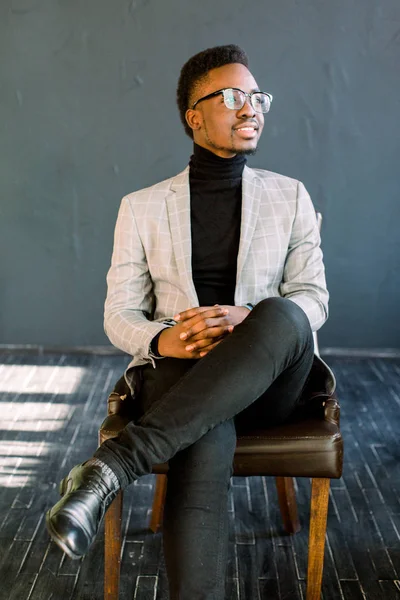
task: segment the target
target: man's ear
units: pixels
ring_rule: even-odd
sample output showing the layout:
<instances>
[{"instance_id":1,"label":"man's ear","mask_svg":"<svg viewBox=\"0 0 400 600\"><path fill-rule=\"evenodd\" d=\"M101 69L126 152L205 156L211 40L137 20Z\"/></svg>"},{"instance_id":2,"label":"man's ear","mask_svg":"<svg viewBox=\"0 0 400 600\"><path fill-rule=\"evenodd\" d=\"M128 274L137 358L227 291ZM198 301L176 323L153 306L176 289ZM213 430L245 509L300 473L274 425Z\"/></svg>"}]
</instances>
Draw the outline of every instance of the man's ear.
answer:
<instances>
[{"instance_id":1,"label":"man's ear","mask_svg":"<svg viewBox=\"0 0 400 600\"><path fill-rule=\"evenodd\" d=\"M185 114L186 121L188 125L191 129L195 131L200 129L201 128L202 120L201 116L200 111L193 109L188 109Z\"/></svg>"}]
</instances>

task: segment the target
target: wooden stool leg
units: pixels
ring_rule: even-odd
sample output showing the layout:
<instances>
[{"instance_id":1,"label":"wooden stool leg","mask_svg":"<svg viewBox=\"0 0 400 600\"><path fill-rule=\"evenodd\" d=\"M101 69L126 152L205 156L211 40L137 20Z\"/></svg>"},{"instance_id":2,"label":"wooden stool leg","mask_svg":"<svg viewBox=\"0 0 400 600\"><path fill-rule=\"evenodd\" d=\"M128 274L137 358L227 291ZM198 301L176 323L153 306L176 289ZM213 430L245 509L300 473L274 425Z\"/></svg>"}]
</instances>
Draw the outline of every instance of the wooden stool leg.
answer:
<instances>
[{"instance_id":1,"label":"wooden stool leg","mask_svg":"<svg viewBox=\"0 0 400 600\"><path fill-rule=\"evenodd\" d=\"M122 541L121 528L123 497L123 493L121 490L108 509L105 516L105 553L104 576L104 600L118 600L119 594L120 564L121 560L121 543Z\"/></svg>"},{"instance_id":2,"label":"wooden stool leg","mask_svg":"<svg viewBox=\"0 0 400 600\"><path fill-rule=\"evenodd\" d=\"M326 478L313 478L312 481L310 523L308 559L307 588L306 600L320 600L324 557L324 553L326 530L330 483L330 479Z\"/></svg>"},{"instance_id":3,"label":"wooden stool leg","mask_svg":"<svg viewBox=\"0 0 400 600\"><path fill-rule=\"evenodd\" d=\"M276 483L280 510L283 521L285 531L289 534L295 534L301 529L298 516L295 489L294 488L294 481L292 477L276 477Z\"/></svg>"},{"instance_id":4,"label":"wooden stool leg","mask_svg":"<svg viewBox=\"0 0 400 600\"><path fill-rule=\"evenodd\" d=\"M156 534L161 526L163 516L163 512L166 492L167 488L167 475L156 475L156 483L150 523L150 529Z\"/></svg>"}]
</instances>

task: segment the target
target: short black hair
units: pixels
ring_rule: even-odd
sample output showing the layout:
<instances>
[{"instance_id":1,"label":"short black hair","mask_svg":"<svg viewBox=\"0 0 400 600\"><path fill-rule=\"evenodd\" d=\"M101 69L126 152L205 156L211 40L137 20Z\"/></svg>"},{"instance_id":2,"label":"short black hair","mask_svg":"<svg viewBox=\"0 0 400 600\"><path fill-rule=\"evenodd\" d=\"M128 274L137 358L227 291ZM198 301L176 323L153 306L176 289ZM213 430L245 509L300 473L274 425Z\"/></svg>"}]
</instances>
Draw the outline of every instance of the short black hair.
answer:
<instances>
[{"instance_id":1,"label":"short black hair","mask_svg":"<svg viewBox=\"0 0 400 600\"><path fill-rule=\"evenodd\" d=\"M196 85L206 78L209 71L216 68L229 64L238 63L248 67L248 59L247 55L243 49L236 45L231 44L209 48L191 57L183 66L181 70L177 88L177 102L181 120L185 130L188 136L193 140L193 132L186 121L185 114L189 106L189 100Z\"/></svg>"}]
</instances>

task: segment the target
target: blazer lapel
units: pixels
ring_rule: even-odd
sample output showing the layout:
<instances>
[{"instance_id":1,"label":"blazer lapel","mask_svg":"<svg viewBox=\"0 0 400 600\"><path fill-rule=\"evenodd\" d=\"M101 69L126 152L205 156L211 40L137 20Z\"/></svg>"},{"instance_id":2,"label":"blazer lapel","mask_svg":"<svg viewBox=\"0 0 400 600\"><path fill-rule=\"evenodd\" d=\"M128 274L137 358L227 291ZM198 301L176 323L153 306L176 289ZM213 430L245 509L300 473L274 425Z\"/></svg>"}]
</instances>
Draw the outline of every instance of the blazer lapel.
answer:
<instances>
[{"instance_id":1,"label":"blazer lapel","mask_svg":"<svg viewBox=\"0 0 400 600\"><path fill-rule=\"evenodd\" d=\"M190 215L189 166L186 169L173 178L170 192L166 198L166 202L170 227L173 248L182 288L188 296L190 300L190 307L198 305L198 297L194 285L192 275L192 266L191 262L192 256L191 224Z\"/></svg>"},{"instance_id":2,"label":"blazer lapel","mask_svg":"<svg viewBox=\"0 0 400 600\"><path fill-rule=\"evenodd\" d=\"M240 298L240 285L242 272L248 253L259 213L261 192L261 187L260 182L253 170L245 166L242 177L242 199L241 222L240 239L237 263L237 276L236 283L235 304L247 300Z\"/></svg>"}]
</instances>

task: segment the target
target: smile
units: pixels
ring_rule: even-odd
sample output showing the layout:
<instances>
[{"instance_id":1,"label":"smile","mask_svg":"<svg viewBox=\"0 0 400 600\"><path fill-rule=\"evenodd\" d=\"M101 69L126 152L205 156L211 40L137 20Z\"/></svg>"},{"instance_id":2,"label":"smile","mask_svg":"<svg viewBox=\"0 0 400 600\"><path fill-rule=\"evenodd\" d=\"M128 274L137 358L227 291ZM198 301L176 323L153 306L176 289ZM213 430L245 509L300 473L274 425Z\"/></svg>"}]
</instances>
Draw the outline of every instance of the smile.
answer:
<instances>
[{"instance_id":1,"label":"smile","mask_svg":"<svg viewBox=\"0 0 400 600\"><path fill-rule=\"evenodd\" d=\"M257 129L253 127L249 126L245 127L238 128L234 130L236 134L240 137L244 139L251 139L257 137Z\"/></svg>"}]
</instances>

